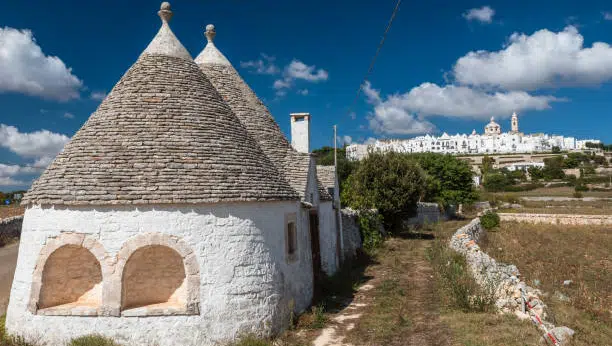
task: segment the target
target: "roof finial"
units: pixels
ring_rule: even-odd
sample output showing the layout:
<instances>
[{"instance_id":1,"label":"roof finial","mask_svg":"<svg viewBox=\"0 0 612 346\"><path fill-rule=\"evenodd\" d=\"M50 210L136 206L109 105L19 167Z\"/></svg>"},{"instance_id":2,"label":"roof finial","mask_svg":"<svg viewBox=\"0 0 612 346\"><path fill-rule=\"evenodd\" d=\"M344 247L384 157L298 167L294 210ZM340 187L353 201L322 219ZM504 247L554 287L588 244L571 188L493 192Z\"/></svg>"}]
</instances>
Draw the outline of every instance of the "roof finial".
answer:
<instances>
[{"instance_id":1,"label":"roof finial","mask_svg":"<svg viewBox=\"0 0 612 346\"><path fill-rule=\"evenodd\" d=\"M171 6L169 2L162 2L160 9L160 11L158 11L158 14L164 23L168 23L171 19L173 15L173 13L171 10Z\"/></svg>"},{"instance_id":2,"label":"roof finial","mask_svg":"<svg viewBox=\"0 0 612 346\"><path fill-rule=\"evenodd\" d=\"M206 36L209 43L213 43L214 37L216 36L216 32L215 27L213 24L208 24L206 27L205 36Z\"/></svg>"}]
</instances>

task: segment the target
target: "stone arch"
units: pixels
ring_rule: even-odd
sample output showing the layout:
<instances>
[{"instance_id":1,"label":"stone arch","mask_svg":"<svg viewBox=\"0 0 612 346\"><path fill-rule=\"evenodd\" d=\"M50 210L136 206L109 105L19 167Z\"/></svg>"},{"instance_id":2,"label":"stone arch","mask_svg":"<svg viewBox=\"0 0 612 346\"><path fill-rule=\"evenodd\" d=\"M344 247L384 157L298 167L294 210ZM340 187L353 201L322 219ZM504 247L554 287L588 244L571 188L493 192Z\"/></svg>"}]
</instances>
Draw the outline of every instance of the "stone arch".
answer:
<instances>
[{"instance_id":1,"label":"stone arch","mask_svg":"<svg viewBox=\"0 0 612 346\"><path fill-rule=\"evenodd\" d=\"M142 233L128 240L122 247L117 256L114 283L120 285L120 289L115 290L114 302L124 316L142 316L188 314L199 314L199 287L200 283L199 268L196 256L190 246L177 237L159 233Z\"/></svg>"},{"instance_id":2,"label":"stone arch","mask_svg":"<svg viewBox=\"0 0 612 346\"><path fill-rule=\"evenodd\" d=\"M104 260L105 256L104 247L92 236L76 233L62 233L57 237L49 238L40 253L33 275L30 303L28 305L31 312L48 315L97 315L102 304L102 295L104 278L109 272Z\"/></svg>"}]
</instances>

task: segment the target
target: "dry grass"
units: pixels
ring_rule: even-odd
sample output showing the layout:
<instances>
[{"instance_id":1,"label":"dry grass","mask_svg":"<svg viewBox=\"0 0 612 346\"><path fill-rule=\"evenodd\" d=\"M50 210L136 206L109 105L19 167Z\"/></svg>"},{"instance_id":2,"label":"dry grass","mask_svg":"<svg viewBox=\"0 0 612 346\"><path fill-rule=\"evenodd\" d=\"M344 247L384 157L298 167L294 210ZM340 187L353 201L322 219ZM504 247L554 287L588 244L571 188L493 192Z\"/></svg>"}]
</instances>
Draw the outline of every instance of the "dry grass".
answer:
<instances>
[{"instance_id":1,"label":"dry grass","mask_svg":"<svg viewBox=\"0 0 612 346\"><path fill-rule=\"evenodd\" d=\"M437 288L437 295L440 302L440 320L450 328L456 343L461 345L496 346L500 345L511 346L537 345L541 334L529 321L522 321L511 315L501 315L486 305L465 304L464 294L478 294L486 299L488 296L487 292L479 291L475 288L473 280L467 273L463 274L447 269L454 267L459 267L465 262L460 256L448 247L448 242L453 233L465 223L446 222L439 224L436 228L436 239L430 250L430 259L435 269L435 280Z\"/></svg>"},{"instance_id":2,"label":"dry grass","mask_svg":"<svg viewBox=\"0 0 612 346\"><path fill-rule=\"evenodd\" d=\"M564 187L559 187L549 188L545 187L543 188L539 188L529 191L517 192L518 195L523 196L549 196L568 197L572 197L575 191L573 187L566 186ZM612 197L612 192L606 191L587 191L582 193L584 197L601 197L608 198Z\"/></svg>"},{"instance_id":3,"label":"dry grass","mask_svg":"<svg viewBox=\"0 0 612 346\"><path fill-rule=\"evenodd\" d=\"M559 325L566 325L576 330L573 345L612 345L612 260L609 253L612 248L612 227L580 226L533 225L527 224L503 223L498 231L489 233L487 239L483 244L484 249L493 257L500 261L517 265L527 283L536 287L535 280L540 282L539 288L544 292L544 301L549 305L554 322ZM569 302L558 300L558 292L570 298ZM569 286L563 285L564 280L573 280Z\"/></svg>"},{"instance_id":4,"label":"dry grass","mask_svg":"<svg viewBox=\"0 0 612 346\"><path fill-rule=\"evenodd\" d=\"M24 213L24 207L20 206L13 206L15 205L7 206L3 205L1 206L0 207L0 220L9 217L23 215Z\"/></svg>"}]
</instances>

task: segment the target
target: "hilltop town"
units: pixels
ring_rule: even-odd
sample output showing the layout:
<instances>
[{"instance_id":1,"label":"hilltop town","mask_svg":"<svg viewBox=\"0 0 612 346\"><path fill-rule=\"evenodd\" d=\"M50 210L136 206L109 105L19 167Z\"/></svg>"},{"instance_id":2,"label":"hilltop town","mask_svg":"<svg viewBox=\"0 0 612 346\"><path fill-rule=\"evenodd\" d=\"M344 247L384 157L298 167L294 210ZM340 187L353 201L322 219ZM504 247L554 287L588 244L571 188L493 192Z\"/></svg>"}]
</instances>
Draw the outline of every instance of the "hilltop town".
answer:
<instances>
[{"instance_id":1,"label":"hilltop town","mask_svg":"<svg viewBox=\"0 0 612 346\"><path fill-rule=\"evenodd\" d=\"M573 137L565 137L560 135L538 134L525 134L520 132L518 114L512 113L510 131L503 132L501 125L496 122L492 116L490 123L485 125L483 134L478 134L474 129L470 135L464 134L449 135L445 132L440 136L425 135L409 139L394 139L376 140L372 143L362 144L349 144L346 149L348 157L353 160L361 160L371 151L410 153L433 152L438 153L458 155L475 154L505 154L550 152L554 149L567 151L588 149L587 143L598 144L602 142L598 139L577 139Z\"/></svg>"}]
</instances>

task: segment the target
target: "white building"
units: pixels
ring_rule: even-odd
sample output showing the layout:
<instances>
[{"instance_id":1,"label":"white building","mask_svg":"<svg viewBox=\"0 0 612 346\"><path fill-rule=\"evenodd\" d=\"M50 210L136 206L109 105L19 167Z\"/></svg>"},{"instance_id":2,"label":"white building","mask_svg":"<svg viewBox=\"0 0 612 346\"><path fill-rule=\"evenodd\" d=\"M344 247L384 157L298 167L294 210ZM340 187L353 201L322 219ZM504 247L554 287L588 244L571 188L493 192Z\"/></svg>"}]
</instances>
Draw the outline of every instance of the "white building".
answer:
<instances>
[{"instance_id":1,"label":"white building","mask_svg":"<svg viewBox=\"0 0 612 346\"><path fill-rule=\"evenodd\" d=\"M372 144L353 144L346 147L347 158L354 160L359 160L365 157L371 151L378 151L383 152L392 151L406 153L412 153L429 152L449 154L493 154L516 153L527 153L551 151L555 145L562 150L577 150L584 149L587 142L599 143L599 140L590 140L578 141L574 138L553 135L539 134L526 135L518 131L518 116L514 113L511 119L511 132L502 132L501 126L492 119L484 128L485 135L477 134L474 129L470 135L462 134L450 135L445 132L440 136L425 135L409 139L378 140Z\"/></svg>"},{"instance_id":2,"label":"white building","mask_svg":"<svg viewBox=\"0 0 612 346\"><path fill-rule=\"evenodd\" d=\"M17 265L6 320L7 332L50 345L64 345L69 339L88 334L101 334L127 345L210 345L227 342L242 334L272 335L286 327L292 313L299 313L310 305L319 266L330 275L339 267L341 244L331 196L323 184L318 182L316 167L309 155L294 151L263 105L212 43L212 28L206 31L210 41L196 63L167 25L173 13L165 2L159 12L163 24L156 37L24 197L22 204L26 206ZM214 71L227 74L213 77Z\"/></svg>"}]
</instances>

